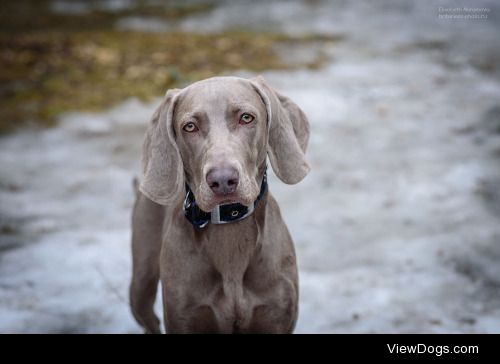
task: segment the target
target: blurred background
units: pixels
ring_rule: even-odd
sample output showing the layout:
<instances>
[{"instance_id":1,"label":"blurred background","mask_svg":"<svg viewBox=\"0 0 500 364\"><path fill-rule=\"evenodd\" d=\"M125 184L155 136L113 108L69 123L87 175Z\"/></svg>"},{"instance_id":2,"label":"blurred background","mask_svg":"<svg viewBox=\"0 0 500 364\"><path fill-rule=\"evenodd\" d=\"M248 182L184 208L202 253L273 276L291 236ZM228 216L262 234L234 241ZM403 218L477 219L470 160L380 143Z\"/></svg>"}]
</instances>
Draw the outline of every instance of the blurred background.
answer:
<instances>
[{"instance_id":1,"label":"blurred background","mask_svg":"<svg viewBox=\"0 0 500 364\"><path fill-rule=\"evenodd\" d=\"M270 185L296 243L300 273L300 310L297 333L500 333L500 2L491 0L370 1L320 0L263 1L53 0L5 0L0 8L0 332L25 333L141 333L128 310L128 285L130 277L130 216L133 200L132 177L140 175L140 147L149 118L166 90L214 75L263 76L278 90L293 99L307 114L312 125L308 155L313 171L300 185L286 186L271 174Z\"/></svg>"}]
</instances>

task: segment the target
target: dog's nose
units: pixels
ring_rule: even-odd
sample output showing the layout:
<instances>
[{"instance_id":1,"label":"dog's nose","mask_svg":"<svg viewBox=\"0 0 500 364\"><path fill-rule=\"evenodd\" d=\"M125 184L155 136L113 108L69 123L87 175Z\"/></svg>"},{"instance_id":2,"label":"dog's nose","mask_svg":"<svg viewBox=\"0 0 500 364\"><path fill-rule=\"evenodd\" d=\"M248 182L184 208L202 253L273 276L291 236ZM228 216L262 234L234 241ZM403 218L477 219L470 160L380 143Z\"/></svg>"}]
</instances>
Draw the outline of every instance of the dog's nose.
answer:
<instances>
[{"instance_id":1,"label":"dog's nose","mask_svg":"<svg viewBox=\"0 0 500 364\"><path fill-rule=\"evenodd\" d=\"M226 166L225 167L213 168L207 173L206 178L207 183L213 192L217 195L222 196L227 195L233 193L236 189L238 185L239 181L239 173L235 168Z\"/></svg>"}]
</instances>

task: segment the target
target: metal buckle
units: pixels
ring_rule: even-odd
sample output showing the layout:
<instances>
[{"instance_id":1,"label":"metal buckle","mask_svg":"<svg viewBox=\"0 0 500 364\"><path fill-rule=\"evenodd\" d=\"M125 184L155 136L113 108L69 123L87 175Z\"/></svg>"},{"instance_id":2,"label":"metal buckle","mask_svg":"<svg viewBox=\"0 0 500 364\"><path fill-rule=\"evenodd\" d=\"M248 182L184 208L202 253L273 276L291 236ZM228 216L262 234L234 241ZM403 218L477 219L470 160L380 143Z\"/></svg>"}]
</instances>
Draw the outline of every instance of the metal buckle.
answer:
<instances>
[{"instance_id":1,"label":"metal buckle","mask_svg":"<svg viewBox=\"0 0 500 364\"><path fill-rule=\"evenodd\" d=\"M255 203L252 203L251 205L247 207L247 212L236 219L228 221L222 221L220 217L220 206L222 205L216 205L216 206L211 212L211 223L214 224L223 224L230 223L242 220L248 216L253 213L255 207Z\"/></svg>"},{"instance_id":2,"label":"metal buckle","mask_svg":"<svg viewBox=\"0 0 500 364\"><path fill-rule=\"evenodd\" d=\"M211 222L214 224L221 224L220 217L220 205L216 205L214 209L211 212Z\"/></svg>"}]
</instances>

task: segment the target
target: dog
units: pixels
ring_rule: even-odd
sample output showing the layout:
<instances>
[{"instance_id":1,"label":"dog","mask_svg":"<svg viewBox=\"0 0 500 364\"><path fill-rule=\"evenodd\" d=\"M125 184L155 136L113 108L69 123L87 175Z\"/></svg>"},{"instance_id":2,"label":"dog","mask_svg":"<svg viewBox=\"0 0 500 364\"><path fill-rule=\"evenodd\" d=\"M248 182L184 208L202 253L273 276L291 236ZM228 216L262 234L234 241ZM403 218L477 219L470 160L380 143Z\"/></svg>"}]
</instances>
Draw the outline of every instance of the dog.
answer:
<instances>
[{"instance_id":1,"label":"dog","mask_svg":"<svg viewBox=\"0 0 500 364\"><path fill-rule=\"evenodd\" d=\"M286 184L296 184L306 176L310 169L305 157L309 136L309 123L305 114L292 100L272 89L261 76L251 79L232 77L214 77L194 83L183 89L170 89L154 113L146 133L142 153L143 177L138 186L132 216L132 239L133 273L130 288L130 302L133 315L147 333L161 333L160 322L153 309L160 280L166 333L293 333L298 315L298 275L294 245L276 202L267 186L267 156L276 175Z\"/></svg>"}]
</instances>

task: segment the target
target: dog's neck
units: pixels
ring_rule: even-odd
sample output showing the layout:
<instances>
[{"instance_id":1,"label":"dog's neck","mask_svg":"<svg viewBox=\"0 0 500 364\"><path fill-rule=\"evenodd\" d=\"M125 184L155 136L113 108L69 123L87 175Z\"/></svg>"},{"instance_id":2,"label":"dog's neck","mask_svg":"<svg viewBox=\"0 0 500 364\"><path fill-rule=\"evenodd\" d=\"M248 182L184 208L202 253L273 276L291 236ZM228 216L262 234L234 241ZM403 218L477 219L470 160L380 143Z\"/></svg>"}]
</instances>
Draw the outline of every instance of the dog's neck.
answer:
<instances>
[{"instance_id":1,"label":"dog's neck","mask_svg":"<svg viewBox=\"0 0 500 364\"><path fill-rule=\"evenodd\" d=\"M234 223L220 225L208 224L206 228L202 229L193 229L198 248L202 249L208 260L213 266L216 271L220 274L225 294L239 297L243 294L235 291L241 290L241 283L250 263L259 251L262 244L262 239L266 224L266 219L269 191L267 190L252 214L247 218Z\"/></svg>"}]
</instances>

